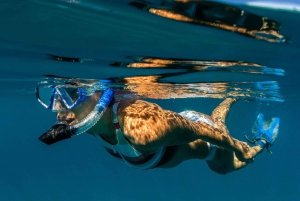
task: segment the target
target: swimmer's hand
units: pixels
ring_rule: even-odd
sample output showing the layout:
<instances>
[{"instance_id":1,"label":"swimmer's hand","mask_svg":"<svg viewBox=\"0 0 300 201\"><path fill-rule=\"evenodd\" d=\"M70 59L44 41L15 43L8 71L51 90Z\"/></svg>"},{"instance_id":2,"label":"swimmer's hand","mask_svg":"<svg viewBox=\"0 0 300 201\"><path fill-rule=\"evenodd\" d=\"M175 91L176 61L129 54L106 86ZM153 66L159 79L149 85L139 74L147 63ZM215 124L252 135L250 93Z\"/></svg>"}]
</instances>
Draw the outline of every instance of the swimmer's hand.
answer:
<instances>
[{"instance_id":1,"label":"swimmer's hand","mask_svg":"<svg viewBox=\"0 0 300 201\"><path fill-rule=\"evenodd\" d=\"M240 145L239 145L237 150L235 150L235 154L238 159L243 162L250 163L254 162L253 152L252 152L251 148L248 144L244 142L240 142Z\"/></svg>"}]
</instances>

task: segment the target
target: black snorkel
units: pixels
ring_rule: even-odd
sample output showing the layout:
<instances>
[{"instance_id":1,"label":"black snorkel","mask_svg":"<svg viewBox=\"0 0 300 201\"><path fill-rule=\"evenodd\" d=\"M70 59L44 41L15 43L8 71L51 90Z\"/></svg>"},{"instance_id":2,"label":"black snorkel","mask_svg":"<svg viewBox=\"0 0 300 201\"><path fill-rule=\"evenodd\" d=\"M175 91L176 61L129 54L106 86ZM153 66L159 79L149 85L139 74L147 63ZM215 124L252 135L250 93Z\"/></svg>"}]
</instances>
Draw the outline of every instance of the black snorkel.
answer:
<instances>
[{"instance_id":1,"label":"black snorkel","mask_svg":"<svg viewBox=\"0 0 300 201\"><path fill-rule=\"evenodd\" d=\"M60 121L62 122L58 122L54 125L46 132L38 138L40 140L45 143L45 144L50 145L59 141L70 138L74 135L76 134L76 129L70 129L70 126L66 123L68 122Z\"/></svg>"},{"instance_id":2,"label":"black snorkel","mask_svg":"<svg viewBox=\"0 0 300 201\"><path fill-rule=\"evenodd\" d=\"M100 119L108 106L112 100L114 96L114 90L110 89L108 89L103 92L102 96L92 111L83 119L77 123L73 125L68 125L68 123L64 121L60 121L55 124L51 128L38 138L40 140L45 143L45 144L50 145L57 142L62 140L67 139L85 132L95 125Z\"/></svg>"}]
</instances>

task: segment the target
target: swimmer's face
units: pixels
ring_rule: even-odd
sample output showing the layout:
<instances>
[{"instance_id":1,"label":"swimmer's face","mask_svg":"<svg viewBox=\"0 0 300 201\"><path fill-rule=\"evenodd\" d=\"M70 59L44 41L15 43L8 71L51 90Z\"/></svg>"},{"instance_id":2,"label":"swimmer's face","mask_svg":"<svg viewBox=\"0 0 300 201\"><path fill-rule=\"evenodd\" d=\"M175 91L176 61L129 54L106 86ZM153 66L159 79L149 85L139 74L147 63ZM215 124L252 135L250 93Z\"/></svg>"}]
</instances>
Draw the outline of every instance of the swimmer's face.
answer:
<instances>
[{"instance_id":1,"label":"swimmer's face","mask_svg":"<svg viewBox=\"0 0 300 201\"><path fill-rule=\"evenodd\" d=\"M99 100L102 94L103 93L99 91L90 96L85 100L81 103L75 108L71 110L67 110L59 100L57 103L56 108L60 108L59 112L57 112L57 120L61 121L65 121L70 125L76 124L77 123L88 115L93 109Z\"/></svg>"}]
</instances>

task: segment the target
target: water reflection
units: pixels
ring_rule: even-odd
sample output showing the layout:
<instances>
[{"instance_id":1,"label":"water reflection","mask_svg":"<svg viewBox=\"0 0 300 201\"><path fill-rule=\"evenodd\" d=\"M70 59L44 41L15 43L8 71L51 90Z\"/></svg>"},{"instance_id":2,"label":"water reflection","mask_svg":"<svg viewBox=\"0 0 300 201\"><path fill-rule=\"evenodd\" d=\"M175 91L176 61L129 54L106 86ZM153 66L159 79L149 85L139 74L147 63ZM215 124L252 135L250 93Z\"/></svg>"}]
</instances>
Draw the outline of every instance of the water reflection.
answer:
<instances>
[{"instance_id":1,"label":"water reflection","mask_svg":"<svg viewBox=\"0 0 300 201\"><path fill-rule=\"evenodd\" d=\"M49 88L60 85L65 86L93 88L97 90L102 90L108 88L114 88L116 92L116 98L123 99L132 99L143 98L160 99L183 98L220 98L235 97L240 99L251 100L284 101L280 93L280 88L277 81L271 81L267 80L263 81L217 81L213 79L209 81L202 81L198 82L199 78L195 81L189 80L185 82L180 82L176 81L170 82L169 78L195 73L209 72L213 75L218 72L223 71L230 73L232 79L241 73L254 74L266 74L280 76L284 76L284 69L272 68L256 63L240 61L208 60L185 59L177 58L166 58L137 56L126 56L133 62L114 62L109 65L118 68L157 69L167 69L170 71L157 74L120 77L114 77L103 80L74 78L62 77L51 75L44 75L47 77L37 85L43 88ZM79 59L56 56L53 58L63 58L55 60L62 61L82 61Z\"/></svg>"},{"instance_id":2,"label":"water reflection","mask_svg":"<svg viewBox=\"0 0 300 201\"><path fill-rule=\"evenodd\" d=\"M49 88L60 85L61 86L73 86L89 88L93 88L98 90L102 90L108 88L113 88L116 92L116 99L143 99L147 98L154 99L163 99L186 98L222 98L233 97L249 101L255 100L270 101L276 101L283 102L284 100L279 91L280 89L276 81L246 82L202 82L189 84L179 83L167 83L169 82L161 83L159 80L160 76L142 76L119 78L113 78L105 80L78 79L76 78L63 78L55 76L47 76L49 77L42 81L37 85L41 88Z\"/></svg>"},{"instance_id":3,"label":"water reflection","mask_svg":"<svg viewBox=\"0 0 300 201\"><path fill-rule=\"evenodd\" d=\"M59 56L57 55L47 54L48 58L52 60L60 61L71 62L79 62L81 63L85 61L93 61L93 59L91 59L77 58L71 57Z\"/></svg>"},{"instance_id":4,"label":"water reflection","mask_svg":"<svg viewBox=\"0 0 300 201\"><path fill-rule=\"evenodd\" d=\"M273 68L268 67L257 63L246 62L242 61L236 61L214 60L198 60L174 58L169 58L147 57L128 56L129 59L133 60L133 62L116 62L109 64L112 66L134 68L153 68L176 69L183 69L187 72L202 71L224 71L240 73L266 74L270 74L283 76L285 72L283 69Z\"/></svg>"},{"instance_id":5,"label":"water reflection","mask_svg":"<svg viewBox=\"0 0 300 201\"><path fill-rule=\"evenodd\" d=\"M144 1L131 1L129 4L135 7L149 12L156 15L174 20L201 25L209 26L222 29L236 32L241 34L270 42L284 43L286 40L284 36L278 33L281 25L280 23L266 17L257 15L241 9L240 8L222 3L209 1L181 0L164 0L159 4L154 4Z\"/></svg>"},{"instance_id":6,"label":"water reflection","mask_svg":"<svg viewBox=\"0 0 300 201\"><path fill-rule=\"evenodd\" d=\"M165 74L163 75L154 75L110 78L105 80L88 79L72 78L60 77L52 75L46 75L46 78L42 81L38 83L38 86L44 88L49 88L60 85L63 86L73 86L89 88L93 88L99 90L110 88L114 88L116 92L116 99L143 99L147 98L156 99L192 98L221 98L234 97L250 101L252 100L275 101L283 102L284 100L280 93L280 88L277 81L242 82L205 82L181 83L167 82L162 79L168 76ZM172 76L174 74L168 74Z\"/></svg>"},{"instance_id":7,"label":"water reflection","mask_svg":"<svg viewBox=\"0 0 300 201\"><path fill-rule=\"evenodd\" d=\"M284 100L279 93L279 87L276 81L248 82L203 82L184 84L186 83L178 83L162 82L159 80L163 77L157 76L134 76L136 77L117 78L113 79L119 83L124 83L124 88L133 95L135 95L131 97L138 98L165 99L178 98L224 98L233 97L246 100L255 100L278 101L282 102ZM120 98L123 98L123 94L121 94Z\"/></svg>"}]
</instances>

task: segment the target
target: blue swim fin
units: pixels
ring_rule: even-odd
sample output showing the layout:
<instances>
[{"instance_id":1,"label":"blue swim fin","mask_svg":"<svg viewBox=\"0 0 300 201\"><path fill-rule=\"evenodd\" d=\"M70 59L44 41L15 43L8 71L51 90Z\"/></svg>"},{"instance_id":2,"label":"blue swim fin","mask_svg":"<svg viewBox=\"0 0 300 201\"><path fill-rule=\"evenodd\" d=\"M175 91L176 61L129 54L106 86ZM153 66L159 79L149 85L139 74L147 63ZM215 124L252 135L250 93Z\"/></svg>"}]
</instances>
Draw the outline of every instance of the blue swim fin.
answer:
<instances>
[{"instance_id":1,"label":"blue swim fin","mask_svg":"<svg viewBox=\"0 0 300 201\"><path fill-rule=\"evenodd\" d=\"M252 140L249 140L247 136L245 136L248 141L253 144L255 144L267 149L270 154L273 154L270 150L270 148L274 143L278 135L279 126L280 120L280 118L272 117L268 117L261 113L257 116L257 118L253 127L252 128Z\"/></svg>"}]
</instances>

